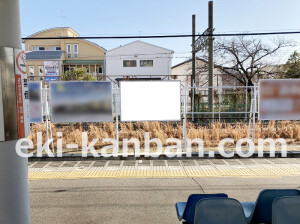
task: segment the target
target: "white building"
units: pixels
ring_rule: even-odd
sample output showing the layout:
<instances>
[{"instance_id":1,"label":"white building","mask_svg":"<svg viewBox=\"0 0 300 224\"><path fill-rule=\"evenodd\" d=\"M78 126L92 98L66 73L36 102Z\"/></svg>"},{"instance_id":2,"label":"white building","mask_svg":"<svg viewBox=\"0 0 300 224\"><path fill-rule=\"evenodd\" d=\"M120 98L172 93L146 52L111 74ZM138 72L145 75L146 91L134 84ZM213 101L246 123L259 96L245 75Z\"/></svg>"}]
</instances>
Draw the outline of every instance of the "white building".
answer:
<instances>
[{"instance_id":1,"label":"white building","mask_svg":"<svg viewBox=\"0 0 300 224\"><path fill-rule=\"evenodd\" d=\"M172 67L172 77L176 80L181 80L182 85L185 85L189 86L191 85L192 65L192 59L189 59ZM207 87L208 85L208 63L203 60L196 58L196 66L195 83L196 87ZM222 71L216 68L214 68L213 86L218 86L222 85Z\"/></svg>"},{"instance_id":2,"label":"white building","mask_svg":"<svg viewBox=\"0 0 300 224\"><path fill-rule=\"evenodd\" d=\"M196 58L196 66L195 83L195 87L197 87L195 93L197 94L201 93L202 96L205 102L209 99L207 97L208 95L208 62L205 61L199 58ZM184 96L185 87L187 87L188 91L192 91L190 89L191 85L192 65L192 59L189 59L172 67L172 78L175 80L180 80L183 87L182 89L182 93ZM216 87L220 87L224 85L227 85L226 81L227 80L223 78L224 76L221 70L217 68L214 68L213 86Z\"/></svg>"},{"instance_id":3,"label":"white building","mask_svg":"<svg viewBox=\"0 0 300 224\"><path fill-rule=\"evenodd\" d=\"M138 79L147 80L151 79L166 80L171 79L171 62L173 55L174 51L154 45L140 41L134 41L134 42L121 46L106 52L106 68L107 80L114 80L118 81L123 80L134 80Z\"/></svg>"}]
</instances>

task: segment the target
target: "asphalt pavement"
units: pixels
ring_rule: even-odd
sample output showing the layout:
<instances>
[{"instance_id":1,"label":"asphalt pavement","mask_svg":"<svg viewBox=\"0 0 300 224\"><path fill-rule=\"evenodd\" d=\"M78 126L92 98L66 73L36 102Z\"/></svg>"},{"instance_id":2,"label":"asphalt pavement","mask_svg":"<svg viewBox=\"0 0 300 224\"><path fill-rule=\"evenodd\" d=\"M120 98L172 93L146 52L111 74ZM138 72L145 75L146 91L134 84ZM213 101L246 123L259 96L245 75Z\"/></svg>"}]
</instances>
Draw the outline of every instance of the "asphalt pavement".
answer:
<instances>
[{"instance_id":1,"label":"asphalt pavement","mask_svg":"<svg viewBox=\"0 0 300 224\"><path fill-rule=\"evenodd\" d=\"M207 177L195 178L197 182L188 177L182 178L105 178L83 179L72 179L64 180L60 179L46 180L30 180L30 191L32 223L41 224L85 223L122 224L151 224L156 223L173 224L180 223L176 218L175 203L179 201L185 201L190 194L195 193L217 193L222 192L227 193L230 197L235 198L241 201L254 201L261 190L267 188L296 188L300 189L300 176L274 177Z\"/></svg>"}]
</instances>

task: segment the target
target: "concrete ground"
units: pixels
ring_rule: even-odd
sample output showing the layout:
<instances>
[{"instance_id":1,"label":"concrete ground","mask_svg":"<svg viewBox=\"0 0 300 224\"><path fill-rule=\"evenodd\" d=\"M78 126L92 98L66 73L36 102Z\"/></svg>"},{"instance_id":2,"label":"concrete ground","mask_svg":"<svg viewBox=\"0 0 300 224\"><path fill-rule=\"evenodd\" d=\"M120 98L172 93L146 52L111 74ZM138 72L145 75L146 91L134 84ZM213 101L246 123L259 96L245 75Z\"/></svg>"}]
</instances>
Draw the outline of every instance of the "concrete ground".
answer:
<instances>
[{"instance_id":1,"label":"concrete ground","mask_svg":"<svg viewBox=\"0 0 300 224\"><path fill-rule=\"evenodd\" d=\"M67 180L38 180L30 181L30 190L32 222L37 224L90 223L119 224L149 224L157 223L172 224L180 223L177 219L174 204L179 201L185 201L190 194L195 193L210 193L225 192L231 197L243 201L254 201L261 190L267 188L300 188L300 176L295 177L257 178L248 178L228 177L196 178L201 187L196 182L189 178L127 178L129 179L117 178L85 179Z\"/></svg>"},{"instance_id":2,"label":"concrete ground","mask_svg":"<svg viewBox=\"0 0 300 224\"><path fill-rule=\"evenodd\" d=\"M180 223L177 219L175 209L175 202L185 201L191 193L218 193L222 192L241 201L254 201L261 190L267 188L300 188L300 159L294 159L243 159L221 160L165 160L142 161L76 161L32 162L29 165L30 188L32 223L43 224L84 223L125 224Z\"/></svg>"}]
</instances>

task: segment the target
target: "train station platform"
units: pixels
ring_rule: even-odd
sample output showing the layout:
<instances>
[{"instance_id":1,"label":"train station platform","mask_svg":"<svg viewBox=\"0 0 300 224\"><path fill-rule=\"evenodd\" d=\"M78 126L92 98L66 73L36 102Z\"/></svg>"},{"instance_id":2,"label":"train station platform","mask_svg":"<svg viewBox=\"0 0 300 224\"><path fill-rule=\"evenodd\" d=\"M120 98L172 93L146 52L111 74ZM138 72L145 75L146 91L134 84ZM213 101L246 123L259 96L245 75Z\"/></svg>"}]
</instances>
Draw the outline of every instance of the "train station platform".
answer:
<instances>
[{"instance_id":1,"label":"train station platform","mask_svg":"<svg viewBox=\"0 0 300 224\"><path fill-rule=\"evenodd\" d=\"M263 158L259 159L210 159L170 160L106 160L84 161L47 161L29 162L29 180L36 180L59 179L82 179L105 178L176 178L199 177L231 177L248 178L271 177L296 176L300 176L300 158L274 158L270 159Z\"/></svg>"}]
</instances>

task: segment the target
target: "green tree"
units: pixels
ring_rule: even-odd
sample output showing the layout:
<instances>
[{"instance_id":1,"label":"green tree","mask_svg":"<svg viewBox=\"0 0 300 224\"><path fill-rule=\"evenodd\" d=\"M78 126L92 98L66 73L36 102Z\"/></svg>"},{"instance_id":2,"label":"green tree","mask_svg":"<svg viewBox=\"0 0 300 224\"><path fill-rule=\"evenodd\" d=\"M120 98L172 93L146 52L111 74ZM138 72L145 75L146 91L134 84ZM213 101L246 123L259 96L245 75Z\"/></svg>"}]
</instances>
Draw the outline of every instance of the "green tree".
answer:
<instances>
[{"instance_id":1,"label":"green tree","mask_svg":"<svg viewBox=\"0 0 300 224\"><path fill-rule=\"evenodd\" d=\"M62 81L97 81L97 79L93 76L89 74L88 73L86 68L74 68L74 69L70 71L70 70L65 72L62 76Z\"/></svg>"},{"instance_id":2,"label":"green tree","mask_svg":"<svg viewBox=\"0 0 300 224\"><path fill-rule=\"evenodd\" d=\"M300 54L296 51L291 55L290 56L288 60L284 66L285 73L282 76L282 78L300 78Z\"/></svg>"}]
</instances>

